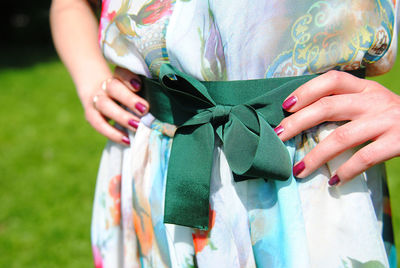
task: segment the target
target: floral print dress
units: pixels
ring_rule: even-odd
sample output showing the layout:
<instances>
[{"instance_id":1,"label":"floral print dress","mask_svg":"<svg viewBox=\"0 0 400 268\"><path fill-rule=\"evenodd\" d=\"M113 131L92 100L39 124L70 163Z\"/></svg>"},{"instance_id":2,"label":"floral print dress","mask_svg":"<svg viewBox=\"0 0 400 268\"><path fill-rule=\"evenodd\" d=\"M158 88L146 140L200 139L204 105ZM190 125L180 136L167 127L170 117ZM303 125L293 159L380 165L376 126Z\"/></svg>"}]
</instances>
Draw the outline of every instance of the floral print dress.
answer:
<instances>
[{"instance_id":1,"label":"floral print dress","mask_svg":"<svg viewBox=\"0 0 400 268\"><path fill-rule=\"evenodd\" d=\"M339 166L351 156L354 151L347 151L329 162L305 179L297 180L292 176L286 181L278 181L258 179L235 182L221 146L215 146L211 183L209 231L163 223L166 172L175 126L162 122L148 113L141 121L136 133L130 133L131 144L129 148L109 142L104 150L98 175L92 221L92 242L95 266L108 268L131 267L315 267L396 267L396 251L394 246L384 166L379 164L341 187L329 187L327 181ZM105 57L112 63L148 77L157 77L162 64L167 63L200 80L239 80L291 76L324 72L332 69L343 70L366 68L368 75L377 75L390 70L396 55L396 0L187 0L103 0L99 39ZM298 161L340 124L332 122L322 124L306 131L285 143L294 163Z\"/></svg>"}]
</instances>

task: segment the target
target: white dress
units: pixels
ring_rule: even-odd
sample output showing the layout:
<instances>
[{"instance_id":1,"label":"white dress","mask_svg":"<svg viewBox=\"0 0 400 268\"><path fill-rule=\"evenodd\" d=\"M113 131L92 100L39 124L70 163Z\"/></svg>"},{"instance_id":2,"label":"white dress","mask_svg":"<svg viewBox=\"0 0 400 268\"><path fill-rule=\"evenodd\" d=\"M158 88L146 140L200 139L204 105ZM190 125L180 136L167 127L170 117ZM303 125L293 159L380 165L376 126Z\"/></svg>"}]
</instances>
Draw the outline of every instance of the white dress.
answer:
<instances>
[{"instance_id":1,"label":"white dress","mask_svg":"<svg viewBox=\"0 0 400 268\"><path fill-rule=\"evenodd\" d=\"M215 146L210 199L210 230L204 231L163 223L166 172L175 126L162 122L149 114L142 118L136 134L130 133L131 144L129 148L109 142L104 151L99 171L94 204L92 227L92 243L96 267L329 267L396 267L396 251L394 247L390 215L386 214L390 209L383 165L376 166L341 187L329 187L327 181L338 167L352 155L353 151L347 151L320 168L306 179L298 180L291 176L288 181L254 180L235 182L221 146ZM382 73L390 69L394 60L396 48L396 4L389 0L279 0L103 0L99 40L106 59L139 74L156 78L163 63L169 63L199 80L240 80L320 73L333 69L352 70L365 67L370 75ZM294 163L300 160L321 140L334 130L340 123L325 123L306 131L285 143Z\"/></svg>"}]
</instances>

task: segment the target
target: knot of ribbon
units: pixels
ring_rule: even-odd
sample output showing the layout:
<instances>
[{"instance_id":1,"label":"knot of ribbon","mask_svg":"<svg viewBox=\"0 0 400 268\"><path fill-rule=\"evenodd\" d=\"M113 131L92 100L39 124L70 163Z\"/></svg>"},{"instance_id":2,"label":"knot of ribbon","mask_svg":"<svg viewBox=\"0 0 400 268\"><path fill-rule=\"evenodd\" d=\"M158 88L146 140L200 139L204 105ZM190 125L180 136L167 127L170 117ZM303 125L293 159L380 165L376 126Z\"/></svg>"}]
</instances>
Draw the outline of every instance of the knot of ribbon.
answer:
<instances>
[{"instance_id":1,"label":"knot of ribbon","mask_svg":"<svg viewBox=\"0 0 400 268\"><path fill-rule=\"evenodd\" d=\"M282 180L288 179L291 174L291 159L285 146L275 133L270 123L275 126L285 117L280 104L291 91L285 90L283 94L272 90L265 90L265 94L258 95L254 98L240 103L216 103L203 83L181 72L170 65L165 64L161 67L160 76L160 84L173 103L176 117L183 123L178 124L173 141L169 159L167 175L164 217L164 222L187 226L207 230L209 221L209 205L210 185L216 136L220 139L225 156L236 181L259 178ZM290 90L298 87L292 85ZM251 90L247 88L242 90Z\"/></svg>"},{"instance_id":2,"label":"knot of ribbon","mask_svg":"<svg viewBox=\"0 0 400 268\"><path fill-rule=\"evenodd\" d=\"M229 115L232 109L232 106L220 105L217 105L209 109L209 110L212 114L212 124L215 126L217 126L225 124L229 119Z\"/></svg>"}]
</instances>

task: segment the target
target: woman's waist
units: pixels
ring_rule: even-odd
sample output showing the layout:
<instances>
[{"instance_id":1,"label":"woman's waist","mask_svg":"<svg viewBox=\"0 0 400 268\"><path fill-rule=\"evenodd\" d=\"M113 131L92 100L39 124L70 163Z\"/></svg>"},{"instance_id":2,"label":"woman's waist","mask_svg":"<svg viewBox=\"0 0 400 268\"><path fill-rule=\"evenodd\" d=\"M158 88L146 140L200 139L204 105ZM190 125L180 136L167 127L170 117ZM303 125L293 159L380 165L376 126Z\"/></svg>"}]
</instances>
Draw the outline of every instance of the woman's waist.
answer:
<instances>
[{"instance_id":1,"label":"woman's waist","mask_svg":"<svg viewBox=\"0 0 400 268\"><path fill-rule=\"evenodd\" d=\"M160 79L158 80L142 77L142 89L140 94L149 101L150 107L150 112L158 119L164 122L176 125L181 125L194 116L208 113L211 120L216 121L224 121L229 117L231 113L241 113L247 109L259 114L271 124L276 125L282 120L285 115L281 105L288 95L301 85L318 75L309 75L293 77L247 80L225 81L199 81L192 77L181 72L175 68L169 65L164 65L160 73Z\"/></svg>"}]
</instances>

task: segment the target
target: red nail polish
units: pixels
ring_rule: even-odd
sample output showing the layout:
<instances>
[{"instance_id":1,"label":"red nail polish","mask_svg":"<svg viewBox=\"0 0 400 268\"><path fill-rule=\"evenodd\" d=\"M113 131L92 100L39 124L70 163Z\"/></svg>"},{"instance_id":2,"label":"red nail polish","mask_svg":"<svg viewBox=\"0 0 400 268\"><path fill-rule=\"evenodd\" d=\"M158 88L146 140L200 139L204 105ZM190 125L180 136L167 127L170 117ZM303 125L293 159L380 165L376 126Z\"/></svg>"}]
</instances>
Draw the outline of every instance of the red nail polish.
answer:
<instances>
[{"instance_id":1,"label":"red nail polish","mask_svg":"<svg viewBox=\"0 0 400 268\"><path fill-rule=\"evenodd\" d=\"M337 176L339 175L335 175L329 179L328 183L330 186L334 186L338 184L340 181L339 177Z\"/></svg>"},{"instance_id":2,"label":"red nail polish","mask_svg":"<svg viewBox=\"0 0 400 268\"><path fill-rule=\"evenodd\" d=\"M293 167L293 174L294 176L298 176L305 168L305 163L302 161L298 163Z\"/></svg>"},{"instance_id":3,"label":"red nail polish","mask_svg":"<svg viewBox=\"0 0 400 268\"><path fill-rule=\"evenodd\" d=\"M139 102L135 104L135 108L142 113L144 113L146 110L146 106L143 104Z\"/></svg>"},{"instance_id":4,"label":"red nail polish","mask_svg":"<svg viewBox=\"0 0 400 268\"><path fill-rule=\"evenodd\" d=\"M130 145L130 141L128 137L127 136L123 136L122 138L122 142L124 142L126 144Z\"/></svg>"},{"instance_id":5,"label":"red nail polish","mask_svg":"<svg viewBox=\"0 0 400 268\"><path fill-rule=\"evenodd\" d=\"M140 81L138 79L134 78L133 77L130 81L130 83L132 86L133 87L137 90L141 89L140 88Z\"/></svg>"},{"instance_id":6,"label":"red nail polish","mask_svg":"<svg viewBox=\"0 0 400 268\"><path fill-rule=\"evenodd\" d=\"M284 130L285 129L281 126L277 126L279 127L274 128L275 133L279 136Z\"/></svg>"},{"instance_id":7,"label":"red nail polish","mask_svg":"<svg viewBox=\"0 0 400 268\"><path fill-rule=\"evenodd\" d=\"M287 110L293 106L297 101L297 97L295 96L291 96L291 97L284 101L282 105L282 108L285 110Z\"/></svg>"},{"instance_id":8,"label":"red nail polish","mask_svg":"<svg viewBox=\"0 0 400 268\"><path fill-rule=\"evenodd\" d=\"M128 124L136 129L137 129L139 125L139 121L132 119L131 118L128 122Z\"/></svg>"}]
</instances>

